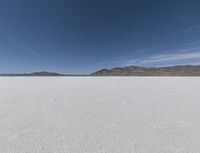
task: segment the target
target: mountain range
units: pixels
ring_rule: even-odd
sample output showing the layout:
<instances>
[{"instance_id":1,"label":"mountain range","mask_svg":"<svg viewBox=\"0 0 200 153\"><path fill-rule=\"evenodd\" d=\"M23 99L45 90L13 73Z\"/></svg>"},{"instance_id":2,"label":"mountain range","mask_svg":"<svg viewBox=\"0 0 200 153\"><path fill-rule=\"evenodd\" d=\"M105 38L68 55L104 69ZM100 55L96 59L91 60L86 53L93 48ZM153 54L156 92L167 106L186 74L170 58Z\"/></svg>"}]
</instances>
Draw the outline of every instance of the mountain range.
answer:
<instances>
[{"instance_id":1,"label":"mountain range","mask_svg":"<svg viewBox=\"0 0 200 153\"><path fill-rule=\"evenodd\" d=\"M103 69L93 73L90 74L93 76L200 76L200 65L180 65L176 66L160 67L140 67L136 66L120 67L109 69Z\"/></svg>"},{"instance_id":2,"label":"mountain range","mask_svg":"<svg viewBox=\"0 0 200 153\"><path fill-rule=\"evenodd\" d=\"M4 74L0 74L0 76L64 76L64 74L63 74L52 72L41 71L41 72L26 73L14 73Z\"/></svg>"},{"instance_id":3,"label":"mountain range","mask_svg":"<svg viewBox=\"0 0 200 153\"><path fill-rule=\"evenodd\" d=\"M4 74L0 74L0 76L200 76L200 65L176 65L178 66L159 67L144 67L136 66L118 67L110 69L102 69L98 71L88 74L83 75L65 74L58 73L52 72L40 71L42 72L24 73L14 73Z\"/></svg>"}]
</instances>

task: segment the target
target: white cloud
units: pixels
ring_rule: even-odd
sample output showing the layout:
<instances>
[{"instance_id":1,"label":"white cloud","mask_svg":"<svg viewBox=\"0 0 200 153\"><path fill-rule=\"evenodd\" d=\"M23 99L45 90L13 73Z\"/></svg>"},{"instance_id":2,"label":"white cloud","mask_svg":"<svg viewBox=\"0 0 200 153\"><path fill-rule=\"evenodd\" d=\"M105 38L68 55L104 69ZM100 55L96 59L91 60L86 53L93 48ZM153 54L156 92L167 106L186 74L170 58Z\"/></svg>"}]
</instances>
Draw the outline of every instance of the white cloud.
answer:
<instances>
[{"instance_id":1,"label":"white cloud","mask_svg":"<svg viewBox=\"0 0 200 153\"><path fill-rule=\"evenodd\" d=\"M196 59L200 59L200 51L196 51L194 52L183 52L175 54L162 54L153 56L148 59L143 60L142 63L153 63L157 62L170 61L183 60Z\"/></svg>"},{"instance_id":2,"label":"white cloud","mask_svg":"<svg viewBox=\"0 0 200 153\"><path fill-rule=\"evenodd\" d=\"M140 58L132 59L121 62L121 65L124 66L132 65L136 65L157 64L164 62L176 62L177 60L177 63L182 61L183 60L190 60L190 61L194 59L195 60L194 62L184 63L187 64L199 64L200 62L197 62L195 61L199 59L200 61L200 50L198 51L192 51L186 50L182 50L177 53L167 54L158 54L150 57L144 58Z\"/></svg>"},{"instance_id":3,"label":"white cloud","mask_svg":"<svg viewBox=\"0 0 200 153\"><path fill-rule=\"evenodd\" d=\"M200 29L200 25L197 25L189 27L182 31L183 33L192 31L198 29Z\"/></svg>"}]
</instances>

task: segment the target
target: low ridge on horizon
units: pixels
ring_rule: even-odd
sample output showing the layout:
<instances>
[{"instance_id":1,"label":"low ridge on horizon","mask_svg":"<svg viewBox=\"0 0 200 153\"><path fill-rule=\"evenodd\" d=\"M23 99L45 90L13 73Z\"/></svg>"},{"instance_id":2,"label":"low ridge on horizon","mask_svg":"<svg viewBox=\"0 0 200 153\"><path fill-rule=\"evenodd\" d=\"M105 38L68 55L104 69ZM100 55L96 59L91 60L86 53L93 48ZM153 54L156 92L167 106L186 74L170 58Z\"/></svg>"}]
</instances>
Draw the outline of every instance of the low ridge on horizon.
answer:
<instances>
[{"instance_id":1,"label":"low ridge on horizon","mask_svg":"<svg viewBox=\"0 0 200 153\"><path fill-rule=\"evenodd\" d=\"M0 76L200 76L200 65L177 65L161 67L145 67L133 65L129 65L131 66L120 67L116 67L108 69L106 68L101 69L95 72L94 72L87 74L66 74L54 72L42 71L35 72L29 73L1 73Z\"/></svg>"}]
</instances>

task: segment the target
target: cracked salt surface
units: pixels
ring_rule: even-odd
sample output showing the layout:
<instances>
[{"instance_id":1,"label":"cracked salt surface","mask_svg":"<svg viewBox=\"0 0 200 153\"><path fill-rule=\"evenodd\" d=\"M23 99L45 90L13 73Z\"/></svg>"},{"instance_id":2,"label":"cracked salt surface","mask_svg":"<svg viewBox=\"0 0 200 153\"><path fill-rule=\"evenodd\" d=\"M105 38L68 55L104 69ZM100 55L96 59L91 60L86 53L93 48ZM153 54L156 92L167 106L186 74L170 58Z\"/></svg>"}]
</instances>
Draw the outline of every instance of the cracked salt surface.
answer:
<instances>
[{"instance_id":1,"label":"cracked salt surface","mask_svg":"<svg viewBox=\"0 0 200 153\"><path fill-rule=\"evenodd\" d=\"M200 151L200 78L196 77L97 77L0 77L0 152L3 153L196 153Z\"/></svg>"}]
</instances>

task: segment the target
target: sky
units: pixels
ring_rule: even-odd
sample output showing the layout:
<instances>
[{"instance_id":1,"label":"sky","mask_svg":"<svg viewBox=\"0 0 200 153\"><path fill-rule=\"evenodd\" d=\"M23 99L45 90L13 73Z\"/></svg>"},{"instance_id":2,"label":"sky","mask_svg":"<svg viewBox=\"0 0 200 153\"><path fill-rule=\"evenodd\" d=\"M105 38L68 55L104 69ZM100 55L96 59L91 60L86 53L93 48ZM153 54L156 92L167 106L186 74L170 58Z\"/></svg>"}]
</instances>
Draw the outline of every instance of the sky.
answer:
<instances>
[{"instance_id":1,"label":"sky","mask_svg":"<svg viewBox=\"0 0 200 153\"><path fill-rule=\"evenodd\" d=\"M151 67L175 65L192 64L196 65L200 64L200 0L0 0L0 73L18 73L40 71L50 71L63 73L80 74L93 72L103 68L121 67L131 65Z\"/></svg>"}]
</instances>

